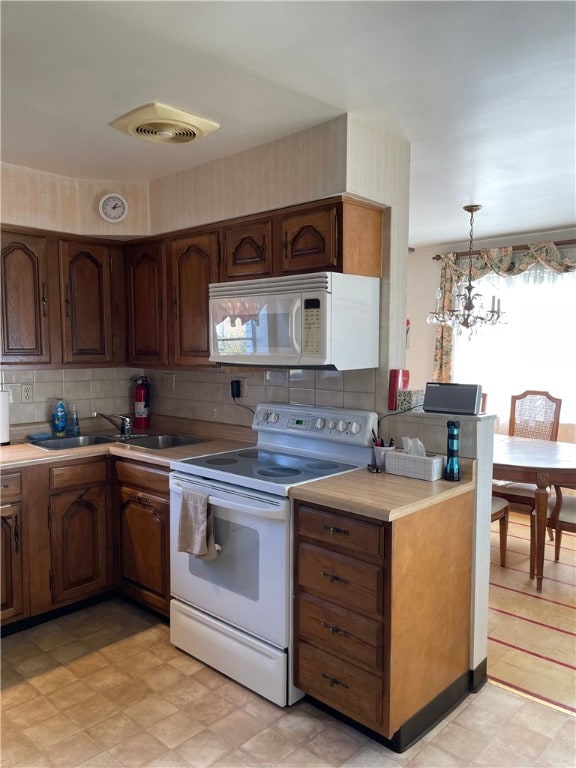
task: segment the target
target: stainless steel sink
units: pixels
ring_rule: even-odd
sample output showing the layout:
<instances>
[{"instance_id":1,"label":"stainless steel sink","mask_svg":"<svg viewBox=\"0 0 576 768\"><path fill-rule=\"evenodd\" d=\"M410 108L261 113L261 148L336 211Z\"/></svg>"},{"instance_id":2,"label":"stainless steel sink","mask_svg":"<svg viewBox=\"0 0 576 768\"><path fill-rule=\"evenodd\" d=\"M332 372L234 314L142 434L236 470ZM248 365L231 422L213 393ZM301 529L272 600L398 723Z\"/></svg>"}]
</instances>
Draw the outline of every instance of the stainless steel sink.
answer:
<instances>
[{"instance_id":1,"label":"stainless steel sink","mask_svg":"<svg viewBox=\"0 0 576 768\"><path fill-rule=\"evenodd\" d=\"M118 441L119 443L130 446L153 449L165 449L193 444L203 442L203 438L189 436L175 435L151 435L147 436L135 436Z\"/></svg>"},{"instance_id":2,"label":"stainless steel sink","mask_svg":"<svg viewBox=\"0 0 576 768\"><path fill-rule=\"evenodd\" d=\"M51 438L35 441L31 444L47 450L63 450L108 443L113 443L117 440L112 437L97 435L87 435L75 437Z\"/></svg>"}]
</instances>

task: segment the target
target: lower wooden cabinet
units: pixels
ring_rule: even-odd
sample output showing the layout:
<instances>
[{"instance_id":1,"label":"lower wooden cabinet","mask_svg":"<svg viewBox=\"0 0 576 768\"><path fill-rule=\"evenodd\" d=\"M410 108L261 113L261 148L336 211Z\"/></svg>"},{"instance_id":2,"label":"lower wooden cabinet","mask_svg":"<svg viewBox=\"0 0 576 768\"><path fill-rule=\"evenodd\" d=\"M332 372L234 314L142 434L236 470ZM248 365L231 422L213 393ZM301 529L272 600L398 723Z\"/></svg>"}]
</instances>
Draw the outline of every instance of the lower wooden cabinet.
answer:
<instances>
[{"instance_id":1,"label":"lower wooden cabinet","mask_svg":"<svg viewBox=\"0 0 576 768\"><path fill-rule=\"evenodd\" d=\"M1 599L0 617L2 624L29 616L28 576L27 569L28 563L25 533L26 529L25 509L22 498L22 472L1 473L0 477L1 499L0 509L1 515Z\"/></svg>"},{"instance_id":2,"label":"lower wooden cabinet","mask_svg":"<svg viewBox=\"0 0 576 768\"><path fill-rule=\"evenodd\" d=\"M109 491L108 472L109 463L107 457L95 457L51 465L48 469L48 482L49 492L48 513L50 564L49 572L51 603L50 607L57 607L95 596L111 588L109 545L109 529L107 495Z\"/></svg>"},{"instance_id":3,"label":"lower wooden cabinet","mask_svg":"<svg viewBox=\"0 0 576 768\"><path fill-rule=\"evenodd\" d=\"M472 537L473 497L469 492L442 504L435 504L389 523L296 500L295 505L295 686L388 740L402 752L421 728L422 733L469 691Z\"/></svg>"},{"instance_id":4,"label":"lower wooden cabinet","mask_svg":"<svg viewBox=\"0 0 576 768\"><path fill-rule=\"evenodd\" d=\"M103 591L109 586L107 544L106 485L91 487L82 487L51 495L49 509L51 564L50 577L53 607L91 597Z\"/></svg>"},{"instance_id":5,"label":"lower wooden cabinet","mask_svg":"<svg viewBox=\"0 0 576 768\"><path fill-rule=\"evenodd\" d=\"M96 596L112 589L111 568L111 534L108 511L109 480L107 456L30 465L17 471L2 473L2 625L40 615L54 609Z\"/></svg>"},{"instance_id":6,"label":"lower wooden cabinet","mask_svg":"<svg viewBox=\"0 0 576 768\"><path fill-rule=\"evenodd\" d=\"M169 533L170 520L168 472L152 466L116 459L114 504L115 508L116 572L117 586L121 593L165 615L169 615L170 586Z\"/></svg>"}]
</instances>

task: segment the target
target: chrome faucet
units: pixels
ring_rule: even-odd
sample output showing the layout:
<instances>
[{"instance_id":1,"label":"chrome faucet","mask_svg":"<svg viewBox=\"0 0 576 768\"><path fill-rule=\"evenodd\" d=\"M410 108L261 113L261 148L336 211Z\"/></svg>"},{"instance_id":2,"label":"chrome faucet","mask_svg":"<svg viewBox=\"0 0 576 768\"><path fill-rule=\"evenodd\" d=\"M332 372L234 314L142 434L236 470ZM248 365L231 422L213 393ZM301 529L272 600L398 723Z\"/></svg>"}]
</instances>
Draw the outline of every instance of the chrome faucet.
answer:
<instances>
[{"instance_id":1,"label":"chrome faucet","mask_svg":"<svg viewBox=\"0 0 576 768\"><path fill-rule=\"evenodd\" d=\"M132 426L131 417L118 414L114 414L114 417L120 419L119 423L115 422L112 418L102 413L96 412L92 412L92 417L96 417L99 416L104 418L116 428L120 430L120 435L125 438L130 438L132 434Z\"/></svg>"}]
</instances>

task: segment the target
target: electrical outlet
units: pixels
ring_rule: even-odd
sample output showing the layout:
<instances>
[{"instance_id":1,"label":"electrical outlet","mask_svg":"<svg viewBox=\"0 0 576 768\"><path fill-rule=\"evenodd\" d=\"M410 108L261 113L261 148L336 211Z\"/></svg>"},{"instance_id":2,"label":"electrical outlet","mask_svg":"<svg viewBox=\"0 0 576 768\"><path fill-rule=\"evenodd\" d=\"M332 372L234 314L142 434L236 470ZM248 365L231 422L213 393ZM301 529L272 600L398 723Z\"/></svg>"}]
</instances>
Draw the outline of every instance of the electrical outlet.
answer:
<instances>
[{"instance_id":1,"label":"electrical outlet","mask_svg":"<svg viewBox=\"0 0 576 768\"><path fill-rule=\"evenodd\" d=\"M232 380L231 381L231 397L236 399L241 398L245 398L247 394L248 387L246 378L237 378Z\"/></svg>"},{"instance_id":2,"label":"electrical outlet","mask_svg":"<svg viewBox=\"0 0 576 768\"><path fill-rule=\"evenodd\" d=\"M28 384L23 384L22 389L21 398L23 402L29 402L33 400L33 389L32 385Z\"/></svg>"},{"instance_id":3,"label":"electrical outlet","mask_svg":"<svg viewBox=\"0 0 576 768\"><path fill-rule=\"evenodd\" d=\"M162 385L163 389L167 392L175 392L175 372L166 372L162 374Z\"/></svg>"}]
</instances>

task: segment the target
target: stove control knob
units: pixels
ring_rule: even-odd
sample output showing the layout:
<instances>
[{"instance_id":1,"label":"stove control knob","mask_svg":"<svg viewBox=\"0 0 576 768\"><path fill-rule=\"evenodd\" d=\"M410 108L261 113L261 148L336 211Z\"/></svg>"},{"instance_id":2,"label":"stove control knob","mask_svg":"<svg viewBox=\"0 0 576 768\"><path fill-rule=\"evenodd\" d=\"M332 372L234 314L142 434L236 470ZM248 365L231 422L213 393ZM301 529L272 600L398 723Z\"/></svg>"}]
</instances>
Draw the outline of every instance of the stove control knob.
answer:
<instances>
[{"instance_id":1,"label":"stove control knob","mask_svg":"<svg viewBox=\"0 0 576 768\"><path fill-rule=\"evenodd\" d=\"M337 420L331 418L328 425L329 429L335 429L337 425Z\"/></svg>"},{"instance_id":2,"label":"stove control knob","mask_svg":"<svg viewBox=\"0 0 576 768\"><path fill-rule=\"evenodd\" d=\"M316 429L322 429L325 425L325 420L322 418L317 418L314 425Z\"/></svg>"},{"instance_id":3,"label":"stove control knob","mask_svg":"<svg viewBox=\"0 0 576 768\"><path fill-rule=\"evenodd\" d=\"M269 414L269 419L271 423L275 423L278 422L279 418L279 414L275 412L273 412Z\"/></svg>"},{"instance_id":4,"label":"stove control knob","mask_svg":"<svg viewBox=\"0 0 576 768\"><path fill-rule=\"evenodd\" d=\"M262 418L261 416L263 422L267 422L269 417L269 413L266 411L265 410L262 414Z\"/></svg>"},{"instance_id":5,"label":"stove control knob","mask_svg":"<svg viewBox=\"0 0 576 768\"><path fill-rule=\"evenodd\" d=\"M361 429L361 425L357 422L353 422L351 425L350 430L352 434L357 434L359 433Z\"/></svg>"},{"instance_id":6,"label":"stove control knob","mask_svg":"<svg viewBox=\"0 0 576 768\"><path fill-rule=\"evenodd\" d=\"M338 423L337 428L339 432L345 432L348 426L348 422L341 419Z\"/></svg>"}]
</instances>

